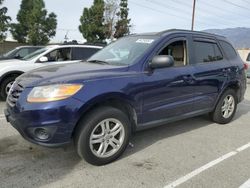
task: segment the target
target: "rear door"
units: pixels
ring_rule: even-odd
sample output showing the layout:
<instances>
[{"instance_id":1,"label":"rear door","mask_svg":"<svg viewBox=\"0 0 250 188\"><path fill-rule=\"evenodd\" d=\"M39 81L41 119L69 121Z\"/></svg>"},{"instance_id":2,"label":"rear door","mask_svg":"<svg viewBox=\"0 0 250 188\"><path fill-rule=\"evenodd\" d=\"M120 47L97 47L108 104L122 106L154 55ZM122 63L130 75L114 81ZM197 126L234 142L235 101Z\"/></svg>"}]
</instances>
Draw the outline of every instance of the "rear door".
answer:
<instances>
[{"instance_id":1,"label":"rear door","mask_svg":"<svg viewBox=\"0 0 250 188\"><path fill-rule=\"evenodd\" d=\"M219 44L218 43L215 38L206 37L198 36L193 36L192 49L193 57L191 63L194 68L193 77L195 85L195 91L194 95L195 98L194 111L201 111L199 112L207 111L211 111L215 104L218 95L226 83L231 70L231 65L229 61L225 58Z\"/></svg>"}]
</instances>

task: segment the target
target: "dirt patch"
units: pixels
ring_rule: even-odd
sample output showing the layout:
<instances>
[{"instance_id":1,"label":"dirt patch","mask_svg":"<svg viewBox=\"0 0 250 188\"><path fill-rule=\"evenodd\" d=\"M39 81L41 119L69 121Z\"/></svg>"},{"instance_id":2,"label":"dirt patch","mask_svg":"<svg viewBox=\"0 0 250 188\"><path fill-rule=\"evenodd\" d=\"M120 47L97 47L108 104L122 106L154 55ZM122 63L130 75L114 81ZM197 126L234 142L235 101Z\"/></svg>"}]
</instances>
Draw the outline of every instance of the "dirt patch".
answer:
<instances>
[{"instance_id":1,"label":"dirt patch","mask_svg":"<svg viewBox=\"0 0 250 188\"><path fill-rule=\"evenodd\" d=\"M13 137L7 137L9 138L4 138L0 140L0 153L3 153L7 151L13 146L17 145L18 143L18 139Z\"/></svg>"},{"instance_id":2,"label":"dirt patch","mask_svg":"<svg viewBox=\"0 0 250 188\"><path fill-rule=\"evenodd\" d=\"M154 167L158 166L157 163L153 162L151 159L147 159L141 162L135 162L134 161L133 166L140 168L143 168L148 170L152 170Z\"/></svg>"}]
</instances>

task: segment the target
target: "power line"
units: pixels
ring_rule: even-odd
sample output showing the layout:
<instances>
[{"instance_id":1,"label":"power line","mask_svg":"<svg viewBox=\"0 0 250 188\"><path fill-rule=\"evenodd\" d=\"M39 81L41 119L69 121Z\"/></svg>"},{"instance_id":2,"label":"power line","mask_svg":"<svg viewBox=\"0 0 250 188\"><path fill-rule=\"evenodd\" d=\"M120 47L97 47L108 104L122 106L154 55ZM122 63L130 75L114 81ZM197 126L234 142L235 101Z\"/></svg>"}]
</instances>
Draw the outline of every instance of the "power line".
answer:
<instances>
[{"instance_id":1,"label":"power line","mask_svg":"<svg viewBox=\"0 0 250 188\"><path fill-rule=\"evenodd\" d=\"M153 8L145 5L141 4L131 1L129 2L139 7L143 7L147 9L151 10L155 12L160 13L166 16L167 15L177 18L182 20L187 21L190 23L191 20L187 19L187 17L183 17L178 15L172 14L168 12L167 13L166 15L166 11L162 11L158 9ZM213 26L211 27L215 27L218 25L213 25L204 23L197 20L196 22L197 22L202 25L206 26L210 25L210 27ZM221 25L228 26L222 23L219 24ZM213 22L214 24L214 21Z\"/></svg>"},{"instance_id":2,"label":"power line","mask_svg":"<svg viewBox=\"0 0 250 188\"><path fill-rule=\"evenodd\" d=\"M250 9L246 7L239 5L227 0L222 0L228 4L230 4L236 7L250 11Z\"/></svg>"},{"instance_id":3,"label":"power line","mask_svg":"<svg viewBox=\"0 0 250 188\"><path fill-rule=\"evenodd\" d=\"M234 14L235 16L235 12L228 10L224 11L220 8L219 7L209 3L206 1L201 0L204 1L202 3L206 5L214 8L218 10L220 10L220 12L224 12L229 13L230 12ZM238 14L236 15L246 18L246 16L241 14L236 13Z\"/></svg>"},{"instance_id":4,"label":"power line","mask_svg":"<svg viewBox=\"0 0 250 188\"><path fill-rule=\"evenodd\" d=\"M199 24L207 26L208 25L213 26L214 23L216 23L220 25L228 26L228 24L232 24L234 25L236 23L232 22L231 22L226 19L221 18L224 20L220 22L217 18L217 21L212 21L208 20L204 22L208 22L206 23L203 22L199 20L195 21L199 23ZM157 1L154 1L144 0L149 2L151 3L161 7L162 9L162 6L169 8L170 7L171 9L169 10L173 9L180 12L180 11L185 13L189 16L191 15L191 12L190 13L186 11L184 11L181 9L179 9L176 7L171 6L168 4L161 3ZM190 6L185 3L183 4L187 6L190 8L191 11L191 8ZM180 5L180 3L183 3L181 2L176 4ZM174 2L175 4L177 0L175 0ZM211 14L206 14L205 12L205 15L209 15ZM227 24L224 23L227 22L229 23ZM216 14L219 16L222 16L220 15ZM215 13L212 14L215 15ZM159 11L158 8L157 10ZM202 13L204 16L203 12ZM186 18L185 20L187 21ZM183 16L182 18L184 18ZM216 26L215 24L214 26ZM166 13L165 14L166 16Z\"/></svg>"},{"instance_id":5,"label":"power line","mask_svg":"<svg viewBox=\"0 0 250 188\"><path fill-rule=\"evenodd\" d=\"M240 0L249 4L250 4L250 2L246 0Z\"/></svg>"},{"instance_id":6,"label":"power line","mask_svg":"<svg viewBox=\"0 0 250 188\"><path fill-rule=\"evenodd\" d=\"M172 6L168 4L163 3L158 1L157 2L152 0L146 0L144 1L149 1L147 2L155 4L159 6L165 6L163 7L167 6L167 8L172 8L169 10L174 11L172 10L177 11L181 11L183 14L183 12L187 14L191 14L191 10L190 12L185 10L183 10L179 8Z\"/></svg>"},{"instance_id":7,"label":"power line","mask_svg":"<svg viewBox=\"0 0 250 188\"><path fill-rule=\"evenodd\" d=\"M180 16L169 13L170 12L166 13L165 11L160 11L162 10L155 9L151 7L140 4L132 1L129 2L137 6L147 8L145 9L149 9L158 13L164 14L165 15L169 15L183 20L187 21L187 18Z\"/></svg>"},{"instance_id":8,"label":"power line","mask_svg":"<svg viewBox=\"0 0 250 188\"><path fill-rule=\"evenodd\" d=\"M154 9L154 11L163 13L165 15L169 15L180 18L181 19L186 21L191 22L191 18L190 20L188 19L191 14L191 12L184 11L181 9L176 8L178 7L169 6L169 3L168 5L163 3L161 3L154 1L144 0L149 2L150 2L150 3L161 7L162 8L163 6L168 8L172 8L168 10L172 11L170 10L173 9L176 11L174 12L180 12L184 13L182 12L187 13L185 14L189 16L187 17L181 16L174 14L168 13L170 12L165 12L161 11L158 9ZM141 6L152 10L154 8L150 7L136 3L138 6ZM207 25L207 24L202 22L198 20L197 22L202 25ZM135 2L133 2L134 3L135 5Z\"/></svg>"},{"instance_id":9,"label":"power line","mask_svg":"<svg viewBox=\"0 0 250 188\"><path fill-rule=\"evenodd\" d=\"M235 24L235 22L232 22L232 21L222 17L221 16L221 15L217 13L219 12L214 11L210 11L214 9L209 9L209 12L208 9L204 9L203 7L198 7L197 10L199 13L200 14L204 16L206 15L210 15L210 13L213 15L217 15L218 17L216 18L218 23L218 19L221 20L223 20L223 24L225 24L225 22L227 22L231 24ZM237 14L233 11L228 10L224 10L220 8L219 7L202 0L202 4L204 4L210 7L214 7L212 8L219 10L221 12L228 13L232 12L231 13L237 16L239 16L245 19L240 21L242 21L247 22L246 25L247 23L248 25L248 21L245 20L248 19L250 19L248 16L241 14L237 13ZM177 0L172 0L173 3L180 5L180 4L185 6L189 8L193 7L192 6L192 5L187 3L183 1ZM247 0L243 0L245 1Z\"/></svg>"},{"instance_id":10,"label":"power line","mask_svg":"<svg viewBox=\"0 0 250 188\"><path fill-rule=\"evenodd\" d=\"M234 24L236 23L232 21L224 18L220 16L222 15L221 14L217 14L219 13L215 11L211 11L211 10L210 8L208 12L208 9L204 9L203 7L198 7L196 8L199 13L200 14L204 16L205 17L207 15L215 15L219 16L216 18L217 20L216 22L222 24L226 25L225 24L225 22L229 23L230 24ZM172 2L177 4L181 4L191 9L192 7L192 5L182 2L178 0L172 0ZM224 11L220 8L206 2L203 2L201 3L217 9L221 11L220 12L229 12L231 11ZM218 20L220 20L224 22L218 22ZM242 17L246 18L247 17L242 15ZM235 12L233 12L231 13L235 14Z\"/></svg>"}]
</instances>

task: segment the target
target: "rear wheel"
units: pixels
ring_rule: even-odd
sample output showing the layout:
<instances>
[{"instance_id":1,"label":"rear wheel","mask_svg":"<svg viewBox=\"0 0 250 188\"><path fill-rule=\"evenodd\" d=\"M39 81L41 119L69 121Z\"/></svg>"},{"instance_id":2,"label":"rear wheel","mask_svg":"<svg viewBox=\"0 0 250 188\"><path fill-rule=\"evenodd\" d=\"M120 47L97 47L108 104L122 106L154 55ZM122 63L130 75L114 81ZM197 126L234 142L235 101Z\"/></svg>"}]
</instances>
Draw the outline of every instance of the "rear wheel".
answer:
<instances>
[{"instance_id":1,"label":"rear wheel","mask_svg":"<svg viewBox=\"0 0 250 188\"><path fill-rule=\"evenodd\" d=\"M111 162L115 160L123 153L127 146L129 141L130 133L130 122L126 114L118 109L111 107L101 107L95 110L94 110L85 118L79 123L76 133L74 138L77 151L80 157L84 158L88 162L94 165L103 165Z\"/></svg>"},{"instance_id":2,"label":"rear wheel","mask_svg":"<svg viewBox=\"0 0 250 188\"><path fill-rule=\"evenodd\" d=\"M6 100L8 93L15 80L17 76L11 76L6 78L2 81L0 89L0 96L2 100Z\"/></svg>"},{"instance_id":3,"label":"rear wheel","mask_svg":"<svg viewBox=\"0 0 250 188\"><path fill-rule=\"evenodd\" d=\"M213 121L217 123L224 124L229 123L232 119L233 118L237 108L237 99L235 91L231 89L228 89L230 90L225 91L218 102L215 109L210 115Z\"/></svg>"}]
</instances>

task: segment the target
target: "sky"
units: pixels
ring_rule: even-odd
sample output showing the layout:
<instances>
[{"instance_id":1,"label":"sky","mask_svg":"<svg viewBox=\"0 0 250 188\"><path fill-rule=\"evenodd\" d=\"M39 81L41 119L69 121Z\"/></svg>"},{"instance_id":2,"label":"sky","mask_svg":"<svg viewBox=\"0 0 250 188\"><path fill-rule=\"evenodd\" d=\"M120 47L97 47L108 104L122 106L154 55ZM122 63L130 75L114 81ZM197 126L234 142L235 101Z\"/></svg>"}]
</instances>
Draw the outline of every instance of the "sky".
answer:
<instances>
[{"instance_id":1,"label":"sky","mask_svg":"<svg viewBox=\"0 0 250 188\"><path fill-rule=\"evenodd\" d=\"M192 10L193 0L128 0L129 8L129 16L131 19L132 26L131 31L132 33L151 32L155 32L173 28L182 29L190 29L191 27ZM249 27L250 19L250 0L197 0L196 4L195 25L194 30L215 29L241 27ZM90 7L94 0L44 0L46 8L49 12L54 12L57 16L58 25L57 28L57 33L55 37L50 40L53 42L62 42L67 32L68 39L82 41L84 40L80 32L78 31L79 21L81 15L84 7ZM21 0L4 0L3 6L8 7L8 15L11 16L13 22L16 22L16 16L21 4ZM8 39L12 38L10 34L8 34Z\"/></svg>"}]
</instances>

